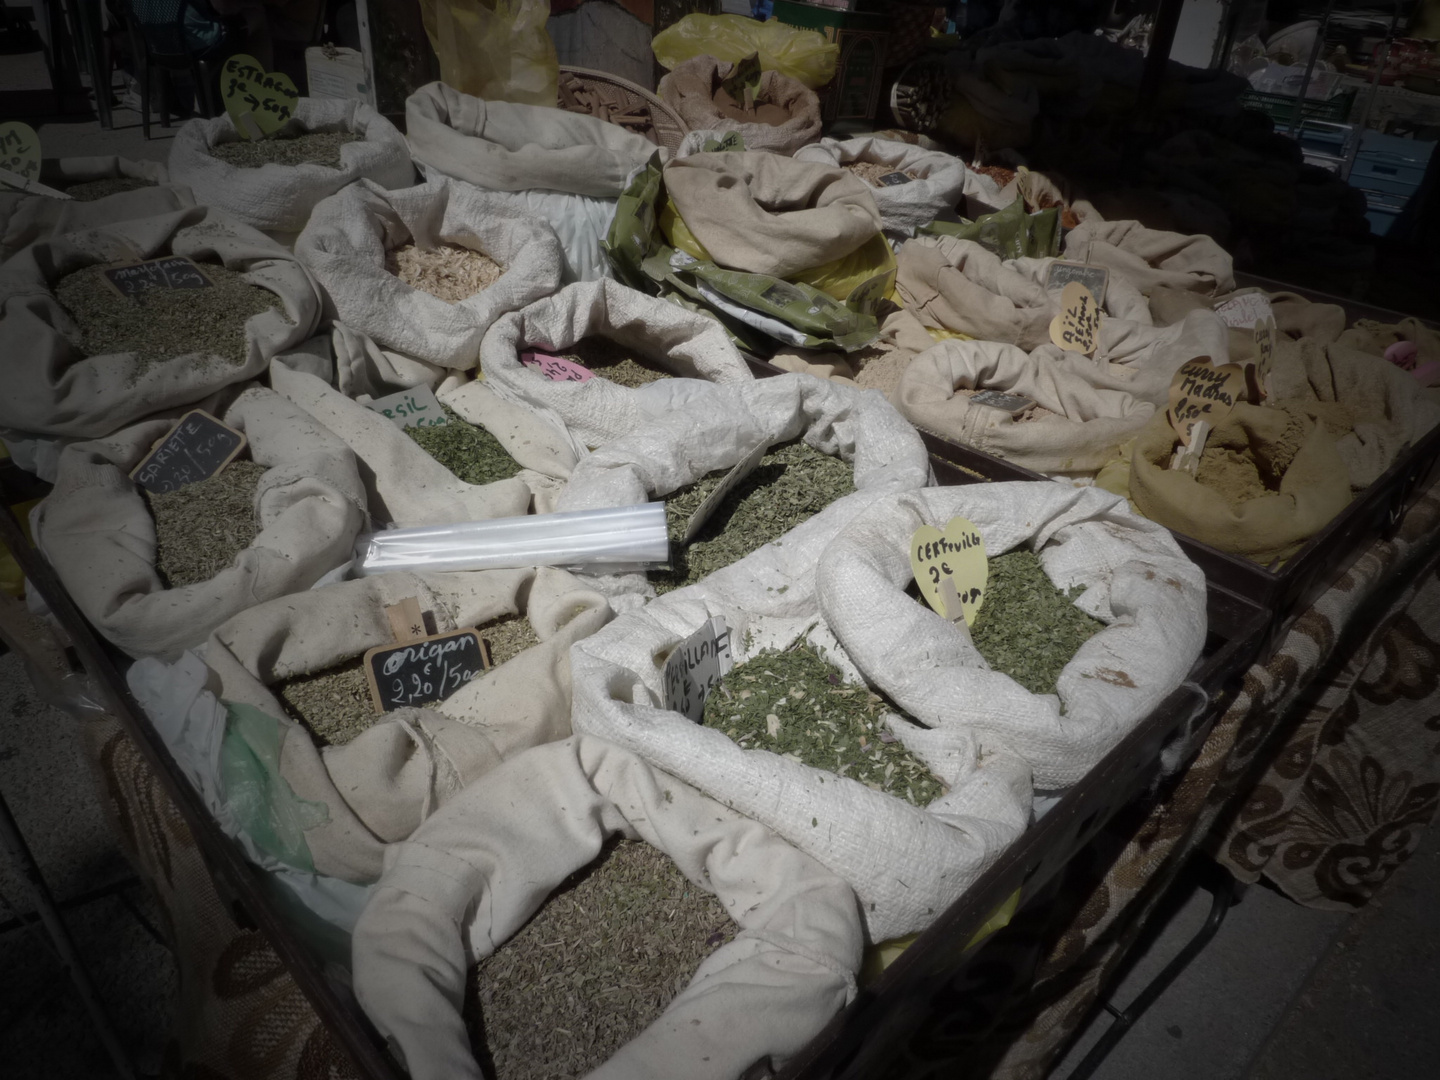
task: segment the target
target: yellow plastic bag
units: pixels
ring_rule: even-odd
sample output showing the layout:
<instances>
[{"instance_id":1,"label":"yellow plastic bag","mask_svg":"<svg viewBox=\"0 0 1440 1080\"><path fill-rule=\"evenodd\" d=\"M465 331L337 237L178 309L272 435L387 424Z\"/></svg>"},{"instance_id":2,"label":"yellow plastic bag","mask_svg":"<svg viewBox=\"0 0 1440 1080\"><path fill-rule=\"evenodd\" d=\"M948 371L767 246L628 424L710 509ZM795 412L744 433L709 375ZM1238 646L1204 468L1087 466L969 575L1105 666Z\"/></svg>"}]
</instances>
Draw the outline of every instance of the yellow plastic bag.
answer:
<instances>
[{"instance_id":1,"label":"yellow plastic bag","mask_svg":"<svg viewBox=\"0 0 1440 1080\"><path fill-rule=\"evenodd\" d=\"M442 81L459 91L484 99L556 107L558 98L558 57L545 27L550 11L548 0L421 0L422 21L440 63Z\"/></svg>"},{"instance_id":2,"label":"yellow plastic bag","mask_svg":"<svg viewBox=\"0 0 1440 1080\"><path fill-rule=\"evenodd\" d=\"M811 89L817 89L832 81L838 63L839 45L828 41L819 32L787 26L774 19L762 23L741 15L711 16L691 13L653 38L652 49L656 59L667 71L696 56L707 55L733 63L758 52L762 70L773 70L795 79Z\"/></svg>"}]
</instances>

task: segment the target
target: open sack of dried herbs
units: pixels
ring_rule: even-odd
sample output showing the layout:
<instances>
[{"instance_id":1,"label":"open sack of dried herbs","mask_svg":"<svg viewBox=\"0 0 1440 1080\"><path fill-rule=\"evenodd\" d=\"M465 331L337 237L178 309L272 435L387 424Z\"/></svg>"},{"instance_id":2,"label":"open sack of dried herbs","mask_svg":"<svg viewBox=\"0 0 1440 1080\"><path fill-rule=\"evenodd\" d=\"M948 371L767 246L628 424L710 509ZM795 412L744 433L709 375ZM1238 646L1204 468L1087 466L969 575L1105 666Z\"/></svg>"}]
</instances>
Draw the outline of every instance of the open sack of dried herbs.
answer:
<instances>
[{"instance_id":1,"label":"open sack of dried herbs","mask_svg":"<svg viewBox=\"0 0 1440 1080\"><path fill-rule=\"evenodd\" d=\"M958 156L872 135L845 140L828 137L795 151L794 160L820 163L842 168L859 177L872 188L872 195L880 212L883 231L893 239L901 240L914 236L917 229L932 222L941 213L955 209L965 192L968 169Z\"/></svg>"},{"instance_id":2,"label":"open sack of dried herbs","mask_svg":"<svg viewBox=\"0 0 1440 1080\"><path fill-rule=\"evenodd\" d=\"M602 198L616 198L624 188L628 177L656 152L656 146L646 138L594 117L555 108L476 98L437 81L417 89L406 101L407 138L414 160L430 171L463 180L490 191L517 192L535 189Z\"/></svg>"},{"instance_id":3,"label":"open sack of dried herbs","mask_svg":"<svg viewBox=\"0 0 1440 1080\"><path fill-rule=\"evenodd\" d=\"M571 735L570 646L605 623L611 615L605 601L560 570L528 568L421 576L397 573L332 584L252 606L216 629L200 651L187 653L176 662L140 661L129 670L129 683L155 725L223 825L284 866L359 884L379 879L386 846L407 838L427 816L521 750ZM404 689L405 705L381 713L372 701L362 657L371 647L396 645L386 607L414 597L427 633L475 628L487 645L492 667L445 693L439 684L456 682L412 661L404 672L436 681ZM447 663L437 649L431 665Z\"/></svg>"},{"instance_id":4,"label":"open sack of dried herbs","mask_svg":"<svg viewBox=\"0 0 1440 1080\"><path fill-rule=\"evenodd\" d=\"M552 296L495 320L481 345L481 371L486 385L504 399L534 409L570 437L577 456L634 429L648 414L663 412L692 392L690 379L729 384L752 381L749 367L716 321L609 280L571 284Z\"/></svg>"},{"instance_id":5,"label":"open sack of dried herbs","mask_svg":"<svg viewBox=\"0 0 1440 1080\"><path fill-rule=\"evenodd\" d=\"M728 387L701 386L621 439L605 444L579 461L556 505L560 511L629 506L664 498L671 543L671 568L644 573L619 573L593 579L594 586L614 598L618 610L634 606L653 591L669 591L688 585L774 541L784 546L792 529L819 515L834 526L878 493L922 487L931 480L928 457L919 435L880 394L791 373ZM751 471L729 475L741 463Z\"/></svg>"},{"instance_id":6,"label":"open sack of dried herbs","mask_svg":"<svg viewBox=\"0 0 1440 1080\"><path fill-rule=\"evenodd\" d=\"M69 199L9 190L0 191L0 262L35 240L74 231L83 231L125 220L148 217L192 206L195 201L188 190L167 184L168 173L163 163L108 156L44 159L39 179L42 184L68 195Z\"/></svg>"},{"instance_id":7,"label":"open sack of dried herbs","mask_svg":"<svg viewBox=\"0 0 1440 1080\"><path fill-rule=\"evenodd\" d=\"M1156 406L1117 389L1098 387L1078 365L1064 362L1062 351L1053 346L1028 354L1014 345L985 341L947 341L914 357L901 375L893 400L897 409L918 428L1045 473L1092 474L1116 456L1121 443L1139 431L1156 411ZM1080 362L1093 367L1096 362L1080 356Z\"/></svg>"},{"instance_id":8,"label":"open sack of dried herbs","mask_svg":"<svg viewBox=\"0 0 1440 1080\"><path fill-rule=\"evenodd\" d=\"M352 952L356 998L415 1080L544 1080L585 1077L595 1080L735 1080L777 1067L802 1048L852 996L863 943L854 894L841 879L764 827L604 740L580 736L520 754L459 795L385 855L385 870L356 926Z\"/></svg>"},{"instance_id":9,"label":"open sack of dried herbs","mask_svg":"<svg viewBox=\"0 0 1440 1080\"><path fill-rule=\"evenodd\" d=\"M188 121L177 131L169 158L171 181L189 186L200 204L218 207L255 228L287 233L300 231L319 201L360 179L372 180L383 188L406 188L414 184L415 174L403 134L370 106L350 99L300 97L290 120L271 137L251 141L241 137L229 115Z\"/></svg>"},{"instance_id":10,"label":"open sack of dried herbs","mask_svg":"<svg viewBox=\"0 0 1440 1080\"><path fill-rule=\"evenodd\" d=\"M292 349L310 337L321 318L321 303L311 276L290 252L254 229L212 208L193 208L37 242L0 266L0 349L11 375L0 401L0 429L87 438L101 437L150 414L198 401L220 389L260 375L274 356ZM121 269L131 263L170 257L191 260L200 275L141 272Z\"/></svg>"},{"instance_id":11,"label":"open sack of dried herbs","mask_svg":"<svg viewBox=\"0 0 1440 1080\"><path fill-rule=\"evenodd\" d=\"M623 616L574 651L575 730L605 736L776 831L851 883L860 898L869 938L876 942L921 930L960 895L1029 822L1032 788L1055 790L1072 784L1184 678L1201 649L1206 629L1204 579L1165 530L1127 512L1109 493L1050 485L986 485L884 494L868 501L836 529L824 529L823 514L733 566ZM984 541L990 580L973 633L948 622L911 595L910 537L924 523L943 530L956 515L970 519ZM666 708L661 663L679 643L717 615L724 620L736 665L705 698L702 724Z\"/></svg>"},{"instance_id":12,"label":"open sack of dried herbs","mask_svg":"<svg viewBox=\"0 0 1440 1080\"><path fill-rule=\"evenodd\" d=\"M676 111L691 130L739 132L748 149L786 156L821 137L822 121L819 97L801 82L775 70L759 72L754 80L753 100L747 103L744 90L733 84L727 89L726 83L737 71L738 64L701 54L679 64L661 79L656 94Z\"/></svg>"},{"instance_id":13,"label":"open sack of dried herbs","mask_svg":"<svg viewBox=\"0 0 1440 1080\"><path fill-rule=\"evenodd\" d=\"M1241 400L1214 427L1204 445L1195 475L1168 467L1177 436L1161 412L1138 435L1128 462L1100 474L1100 483L1127 494L1141 512L1164 525L1226 551L1267 564L1287 558L1348 505L1354 495L1374 483L1402 451L1440 422L1440 404L1418 388L1406 372L1380 357L1318 334L1294 340L1280 333L1266 384L1268 395L1257 404ZM1257 358L1250 331L1233 337L1230 361L1243 364Z\"/></svg>"},{"instance_id":14,"label":"open sack of dried herbs","mask_svg":"<svg viewBox=\"0 0 1440 1080\"><path fill-rule=\"evenodd\" d=\"M422 426L402 427L389 417L342 393L319 378L276 361L271 370L271 386L348 444L358 460L372 518L377 526L415 527L523 515L537 499L539 512L547 512L576 459L567 438L532 410L501 400L482 382L464 384L452 407L442 402L442 413Z\"/></svg>"},{"instance_id":15,"label":"open sack of dried herbs","mask_svg":"<svg viewBox=\"0 0 1440 1080\"><path fill-rule=\"evenodd\" d=\"M383 347L447 368L468 369L478 365L481 339L496 317L554 293L561 285L563 262L559 241L546 222L506 207L493 195L460 181L442 179L391 192L365 179L320 202L295 244L296 255L314 274L324 290L328 315L362 332Z\"/></svg>"},{"instance_id":16,"label":"open sack of dried herbs","mask_svg":"<svg viewBox=\"0 0 1440 1080\"><path fill-rule=\"evenodd\" d=\"M145 492L129 474L174 425L172 420L147 420L100 440L72 443L61 454L55 488L34 512L35 539L79 607L103 635L131 655L171 657L184 648L200 644L214 628L255 603L308 588L324 574L346 562L365 517L366 502L354 455L343 442L274 391L254 386L240 393L217 417L246 437L248 450L210 478L161 493Z\"/></svg>"}]
</instances>

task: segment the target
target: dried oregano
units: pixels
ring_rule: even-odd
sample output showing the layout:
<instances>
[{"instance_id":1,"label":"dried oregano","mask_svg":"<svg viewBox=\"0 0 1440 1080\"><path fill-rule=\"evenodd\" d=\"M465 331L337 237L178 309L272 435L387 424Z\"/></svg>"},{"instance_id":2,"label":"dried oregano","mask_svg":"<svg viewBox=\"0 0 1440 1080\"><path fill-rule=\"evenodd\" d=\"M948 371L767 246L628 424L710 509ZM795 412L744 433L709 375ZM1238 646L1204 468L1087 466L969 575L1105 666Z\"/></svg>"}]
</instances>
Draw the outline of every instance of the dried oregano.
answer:
<instances>
[{"instance_id":1,"label":"dried oregano","mask_svg":"<svg viewBox=\"0 0 1440 1080\"><path fill-rule=\"evenodd\" d=\"M441 426L411 427L405 429L413 440L460 479L468 483L482 485L513 477L523 469L508 453L498 439L483 427L467 422L446 405L441 405L450 422Z\"/></svg>"},{"instance_id":2,"label":"dried oregano","mask_svg":"<svg viewBox=\"0 0 1440 1080\"><path fill-rule=\"evenodd\" d=\"M64 188L65 193L78 202L93 201L115 194L156 186L154 181L130 177L115 177L74 183Z\"/></svg>"},{"instance_id":3,"label":"dried oregano","mask_svg":"<svg viewBox=\"0 0 1440 1080\"><path fill-rule=\"evenodd\" d=\"M251 317L279 306L277 295L268 290L245 282L240 274L218 264L206 262L198 265L213 287L194 289L149 289L138 297L121 296L108 286L103 277L104 266L92 265L64 276L55 286L55 296L77 324L81 337L72 343L86 356L130 352L136 353L136 365L129 377L132 386L153 364L192 354L195 366L206 368L218 361L235 366L243 365L247 353L244 326Z\"/></svg>"},{"instance_id":4,"label":"dried oregano","mask_svg":"<svg viewBox=\"0 0 1440 1080\"><path fill-rule=\"evenodd\" d=\"M887 713L900 711L863 685L844 684L838 670L804 639L784 650L766 650L734 668L707 697L702 723L727 733L741 748L766 750L857 781L923 807L945 792L944 784L897 740L881 720Z\"/></svg>"},{"instance_id":5,"label":"dried oregano","mask_svg":"<svg viewBox=\"0 0 1440 1080\"><path fill-rule=\"evenodd\" d=\"M321 745L344 745L373 725L379 718L371 699L362 657L355 657L320 672L288 678L271 687L291 717L304 725ZM498 666L539 642L530 620L524 614L501 617L479 628L479 632L489 651L492 666Z\"/></svg>"},{"instance_id":6,"label":"dried oregano","mask_svg":"<svg viewBox=\"0 0 1440 1080\"><path fill-rule=\"evenodd\" d=\"M599 376L621 385L634 388L665 378L673 378L672 374L645 358L633 356L631 351L605 337L593 335L582 339L561 356L589 369Z\"/></svg>"},{"instance_id":7,"label":"dried oregano","mask_svg":"<svg viewBox=\"0 0 1440 1080\"><path fill-rule=\"evenodd\" d=\"M167 588L178 588L209 580L228 567L257 538L259 527L254 503L260 479L268 469L250 460L236 460L208 480L188 484L167 493L152 493L141 489L155 523L157 540L156 570Z\"/></svg>"},{"instance_id":8,"label":"dried oregano","mask_svg":"<svg viewBox=\"0 0 1440 1080\"><path fill-rule=\"evenodd\" d=\"M672 569L649 573L658 594L692 583L773 541L854 489L852 465L796 441L770 449L757 468L722 501L695 541L687 547L682 544L691 514L729 471L717 471L667 496L667 521L672 547Z\"/></svg>"},{"instance_id":9,"label":"dried oregano","mask_svg":"<svg viewBox=\"0 0 1440 1080\"><path fill-rule=\"evenodd\" d=\"M550 1080L585 1076L651 1023L688 983L702 960L734 935L735 927L721 903L686 880L670 858L644 842L622 841L607 847L598 860L563 883L525 927L473 970L465 996L465 1017L477 1058L494 1066L486 1072L500 1080Z\"/></svg>"},{"instance_id":10,"label":"dried oregano","mask_svg":"<svg viewBox=\"0 0 1440 1080\"><path fill-rule=\"evenodd\" d=\"M993 670L1007 674L1032 693L1053 694L1062 669L1085 641L1104 628L1104 624L1078 609L1072 599L1081 591L1078 586L1065 594L1052 583L1034 552L1021 548L990 559L984 599L971 630L974 645Z\"/></svg>"},{"instance_id":11,"label":"dried oregano","mask_svg":"<svg viewBox=\"0 0 1440 1080\"><path fill-rule=\"evenodd\" d=\"M221 161L238 168L256 168L268 164L287 166L314 164L337 169L342 165L340 147L359 139L355 133L341 131L307 133L254 140L239 140L214 144L210 155Z\"/></svg>"}]
</instances>

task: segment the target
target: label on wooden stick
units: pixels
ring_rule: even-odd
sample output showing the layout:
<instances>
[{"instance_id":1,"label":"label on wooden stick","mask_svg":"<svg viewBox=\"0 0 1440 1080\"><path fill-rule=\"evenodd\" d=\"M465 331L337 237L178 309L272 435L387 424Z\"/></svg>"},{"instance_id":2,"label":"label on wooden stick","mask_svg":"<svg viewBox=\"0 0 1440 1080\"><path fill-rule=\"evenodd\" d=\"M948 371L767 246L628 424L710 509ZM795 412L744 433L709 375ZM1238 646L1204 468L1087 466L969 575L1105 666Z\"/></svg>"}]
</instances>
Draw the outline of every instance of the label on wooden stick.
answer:
<instances>
[{"instance_id":1,"label":"label on wooden stick","mask_svg":"<svg viewBox=\"0 0 1440 1080\"><path fill-rule=\"evenodd\" d=\"M1245 371L1237 364L1213 365L1206 357L1186 363L1173 378L1169 395L1170 407L1166 416L1182 442L1189 447L1192 430L1197 422L1204 420L1214 428L1227 416L1246 389Z\"/></svg>"},{"instance_id":2,"label":"label on wooden stick","mask_svg":"<svg viewBox=\"0 0 1440 1080\"><path fill-rule=\"evenodd\" d=\"M665 708L682 714L697 724L702 719L705 701L724 675L733 668L729 631L724 619L717 616L709 620L677 645L666 660L662 676L662 683Z\"/></svg>"},{"instance_id":3,"label":"label on wooden stick","mask_svg":"<svg viewBox=\"0 0 1440 1080\"><path fill-rule=\"evenodd\" d=\"M293 115L300 95L293 81L284 74L267 72L256 58L238 53L224 62L220 82L222 98L227 112L239 132L247 139L253 139L257 128L261 137L269 137L283 127Z\"/></svg>"},{"instance_id":4,"label":"label on wooden stick","mask_svg":"<svg viewBox=\"0 0 1440 1080\"><path fill-rule=\"evenodd\" d=\"M410 428L443 426L451 422L434 394L427 386L421 385L365 403L367 408L382 414L403 429Z\"/></svg>"},{"instance_id":5,"label":"label on wooden stick","mask_svg":"<svg viewBox=\"0 0 1440 1080\"><path fill-rule=\"evenodd\" d=\"M1098 344L1098 337L1101 321L1100 305L1087 286L1077 281L1071 281L1065 285L1061 293L1061 311L1050 323L1050 335L1052 342L1064 350L1077 352L1088 356L1093 354Z\"/></svg>"},{"instance_id":6,"label":"label on wooden stick","mask_svg":"<svg viewBox=\"0 0 1440 1080\"><path fill-rule=\"evenodd\" d=\"M1062 292L1070 282L1077 282L1089 290L1098 305L1103 305L1108 287L1108 269L1102 266L1097 266L1084 263L1061 260L1057 260L1051 263L1047 272L1046 285L1047 292Z\"/></svg>"},{"instance_id":7,"label":"label on wooden stick","mask_svg":"<svg viewBox=\"0 0 1440 1080\"><path fill-rule=\"evenodd\" d=\"M964 619L967 626L972 624L982 604L988 579L988 561L983 539L977 527L967 519L958 516L950 519L943 532L931 525L923 525L912 534L909 545L912 570L922 594L934 610L952 622Z\"/></svg>"},{"instance_id":8,"label":"label on wooden stick","mask_svg":"<svg viewBox=\"0 0 1440 1080\"><path fill-rule=\"evenodd\" d=\"M374 704L382 712L444 700L488 669L488 658L483 641L476 630L461 630L373 648L364 654L364 668Z\"/></svg>"},{"instance_id":9,"label":"label on wooden stick","mask_svg":"<svg viewBox=\"0 0 1440 1080\"><path fill-rule=\"evenodd\" d=\"M202 410L193 410L183 416L170 431L130 473L131 478L143 489L157 494L172 491L188 484L205 480L217 474L245 448L246 438L242 432L228 426Z\"/></svg>"},{"instance_id":10,"label":"label on wooden stick","mask_svg":"<svg viewBox=\"0 0 1440 1080\"><path fill-rule=\"evenodd\" d=\"M42 156L39 136L30 125L15 120L0 124L0 167L18 176L27 184L38 179L41 169Z\"/></svg>"},{"instance_id":11,"label":"label on wooden stick","mask_svg":"<svg viewBox=\"0 0 1440 1080\"><path fill-rule=\"evenodd\" d=\"M182 256L169 256L105 269L103 275L108 285L121 296L134 297L152 290L189 290L213 287L213 283L190 258Z\"/></svg>"}]
</instances>

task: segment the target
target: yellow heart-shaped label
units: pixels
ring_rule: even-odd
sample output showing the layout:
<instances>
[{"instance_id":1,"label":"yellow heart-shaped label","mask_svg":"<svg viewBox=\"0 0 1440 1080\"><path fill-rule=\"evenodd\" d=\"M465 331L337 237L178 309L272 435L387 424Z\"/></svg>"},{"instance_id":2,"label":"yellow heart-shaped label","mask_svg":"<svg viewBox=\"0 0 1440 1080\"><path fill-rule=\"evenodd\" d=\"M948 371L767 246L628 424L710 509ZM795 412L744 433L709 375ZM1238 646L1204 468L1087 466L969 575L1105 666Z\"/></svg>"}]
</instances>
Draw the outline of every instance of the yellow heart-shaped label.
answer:
<instances>
[{"instance_id":1,"label":"yellow heart-shaped label","mask_svg":"<svg viewBox=\"0 0 1440 1080\"><path fill-rule=\"evenodd\" d=\"M913 573L922 593L935 611L954 622L963 615L967 626L972 624L982 604L988 577L988 563L983 539L977 527L967 519L958 516L951 519L943 532L931 525L923 525L913 533L910 542L910 556Z\"/></svg>"},{"instance_id":2,"label":"yellow heart-shaped label","mask_svg":"<svg viewBox=\"0 0 1440 1080\"><path fill-rule=\"evenodd\" d=\"M221 90L225 107L237 130L246 139L270 137L292 117L300 95L293 81L282 73L267 73L259 62L248 55L238 54L226 60L222 69Z\"/></svg>"},{"instance_id":3,"label":"yellow heart-shaped label","mask_svg":"<svg viewBox=\"0 0 1440 1080\"><path fill-rule=\"evenodd\" d=\"M13 121L0 124L0 167L19 176L27 182L38 179L41 167L41 150L39 137L33 128L22 122Z\"/></svg>"},{"instance_id":4,"label":"yellow heart-shaped label","mask_svg":"<svg viewBox=\"0 0 1440 1080\"><path fill-rule=\"evenodd\" d=\"M1088 356L1093 354L1098 344L1098 335L1102 317L1100 306L1089 289L1078 281L1069 281L1061 292L1061 312L1052 319L1049 332L1052 342L1062 349L1077 352Z\"/></svg>"},{"instance_id":5,"label":"yellow heart-shaped label","mask_svg":"<svg viewBox=\"0 0 1440 1080\"><path fill-rule=\"evenodd\" d=\"M1173 377L1169 395L1170 405L1167 417L1180 440L1188 447L1192 430L1197 422L1204 420L1214 428L1226 417L1247 389L1244 371L1238 364L1213 365L1206 356L1184 364Z\"/></svg>"}]
</instances>

